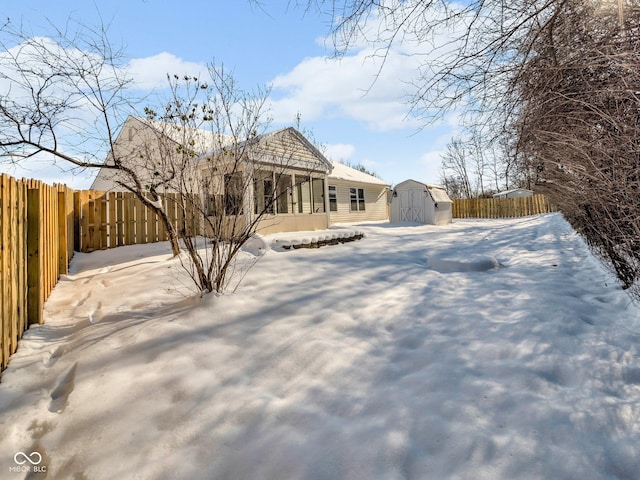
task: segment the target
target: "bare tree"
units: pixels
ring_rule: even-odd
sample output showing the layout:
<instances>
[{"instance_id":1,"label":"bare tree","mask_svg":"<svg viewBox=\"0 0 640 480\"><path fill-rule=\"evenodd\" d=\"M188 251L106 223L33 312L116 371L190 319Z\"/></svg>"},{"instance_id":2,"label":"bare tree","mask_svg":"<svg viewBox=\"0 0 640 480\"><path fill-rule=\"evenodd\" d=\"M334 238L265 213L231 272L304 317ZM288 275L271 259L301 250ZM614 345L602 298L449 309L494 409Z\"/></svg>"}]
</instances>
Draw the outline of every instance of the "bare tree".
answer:
<instances>
[{"instance_id":1,"label":"bare tree","mask_svg":"<svg viewBox=\"0 0 640 480\"><path fill-rule=\"evenodd\" d=\"M324 177L329 164L320 152L298 130L291 128L266 133L269 123L267 104L269 89L261 87L249 92L240 88L233 75L222 66L210 64L206 78L173 77L171 83L172 96L160 113L147 108L149 121L164 128L158 128L161 137L177 140L171 162L175 166L157 174L160 179L166 176L166 182L160 182L177 195L179 206L185 213L184 218L194 218L203 231L203 236L185 234L181 235L188 260L184 264L196 285L203 291L223 292L247 271L239 267L237 257L242 248L258 229L277 225L282 219L281 214L302 213L324 213L326 208Z\"/></svg>"},{"instance_id":2,"label":"bare tree","mask_svg":"<svg viewBox=\"0 0 640 480\"><path fill-rule=\"evenodd\" d=\"M493 193L506 189L517 187L531 188L534 175L514 153L504 137L484 139L480 131L472 127L467 130L467 135L453 138L447 146L447 151L442 155L441 170L441 182L447 187L450 194L457 198L485 197Z\"/></svg>"},{"instance_id":3,"label":"bare tree","mask_svg":"<svg viewBox=\"0 0 640 480\"><path fill-rule=\"evenodd\" d=\"M138 160L130 156L134 153L116 149L116 138L125 118L135 111L130 91L131 81L124 68L122 51L115 49L110 42L105 27L92 29L82 25L68 23L64 30L53 28L53 33L48 37L35 36L10 24L0 30L0 119L0 155L5 161L20 162L36 156L43 157L71 168L98 168L118 172L119 185L135 194L145 206L158 214L168 233L174 254L179 252L178 234L166 215L158 196L148 181L153 176L138 167Z\"/></svg>"},{"instance_id":4,"label":"bare tree","mask_svg":"<svg viewBox=\"0 0 640 480\"><path fill-rule=\"evenodd\" d=\"M506 2L499 0L473 0L460 5L441 0L372 1L367 0L299 0L307 8L317 8L330 15L337 54L345 54L353 47L374 46L374 56L388 58L396 44L410 42L416 45L434 45L427 55L413 82L414 91L408 108L427 123L452 108L462 108L469 123L496 137L502 136L505 145L510 145L510 162L505 162L507 180L528 183L534 178L536 190L546 192L593 247L608 260L625 287L632 287L640 277L640 251L638 214L639 123L640 6L637 0L610 2L593 2L589 0L542 0ZM447 28L449 41L432 42Z\"/></svg>"},{"instance_id":5,"label":"bare tree","mask_svg":"<svg viewBox=\"0 0 640 480\"><path fill-rule=\"evenodd\" d=\"M325 185L324 180L329 164L322 154L296 129L285 129L276 135L264 133L269 121L266 110L268 88L246 93L224 68L211 64L207 78L168 76L170 97L159 106L148 105L143 116L135 115L137 102L133 102L128 89L132 82L126 74L121 52L113 49L104 28L90 29L82 25L70 25L48 37L36 37L5 24L0 41L0 83L4 87L0 96L0 153L7 160L17 162L43 155L70 167L99 169L99 176L117 187L134 193L146 207L158 214L169 235L174 255L180 254L180 242L187 253L180 257L196 285L203 291L222 291L234 276L235 258L246 241L266 222L278 222L275 213L299 208L300 213L324 212ZM180 211L181 224L174 226L167 214L168 201Z\"/></svg>"},{"instance_id":6,"label":"bare tree","mask_svg":"<svg viewBox=\"0 0 640 480\"><path fill-rule=\"evenodd\" d=\"M640 199L640 179L638 175L640 164L640 74L636 66L640 63L640 14L637 9L620 9L599 7L585 2L562 5L553 21L534 43L536 52L522 67L522 81L518 83L520 114L514 123L518 132L518 146L523 160L536 170L538 187L551 196L574 226L610 264L625 288L635 286L632 293L638 298L640 291L636 283L640 276ZM624 22L618 23L622 10Z\"/></svg>"},{"instance_id":7,"label":"bare tree","mask_svg":"<svg viewBox=\"0 0 640 480\"><path fill-rule=\"evenodd\" d=\"M447 150L442 157L440 172L441 182L449 194L454 198L473 198L472 189L468 165L468 155L463 140L453 138L447 146Z\"/></svg>"}]
</instances>

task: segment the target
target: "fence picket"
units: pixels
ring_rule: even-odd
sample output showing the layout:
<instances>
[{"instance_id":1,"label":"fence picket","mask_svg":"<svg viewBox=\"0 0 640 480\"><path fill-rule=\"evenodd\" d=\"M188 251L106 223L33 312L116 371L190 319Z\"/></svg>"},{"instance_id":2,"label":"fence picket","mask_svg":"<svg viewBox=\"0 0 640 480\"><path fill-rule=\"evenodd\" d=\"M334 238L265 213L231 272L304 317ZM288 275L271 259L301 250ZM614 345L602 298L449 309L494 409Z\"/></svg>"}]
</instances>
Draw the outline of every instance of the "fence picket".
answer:
<instances>
[{"instance_id":1,"label":"fence picket","mask_svg":"<svg viewBox=\"0 0 640 480\"><path fill-rule=\"evenodd\" d=\"M2 329L0 354L0 358L3 368L8 361L10 353L10 337L11 327L9 318L11 309L10 300L10 295L11 289L9 273L9 259L8 252L9 238L8 234L11 226L11 222L7 197L9 181L6 174L2 174L0 178L0 243L0 287L2 290L2 298L0 302L0 313L2 316L0 326Z\"/></svg>"},{"instance_id":2,"label":"fence picket","mask_svg":"<svg viewBox=\"0 0 640 480\"><path fill-rule=\"evenodd\" d=\"M108 211L107 224L108 222L108 248L114 248L118 246L117 239L117 224L118 226L116 215L117 207L116 196L116 192L109 192L107 197Z\"/></svg>"},{"instance_id":3,"label":"fence picket","mask_svg":"<svg viewBox=\"0 0 640 480\"><path fill-rule=\"evenodd\" d=\"M550 204L544 195L537 194L529 197L506 198L468 199L458 199L454 200L452 211L453 218L512 218L553 212L557 209Z\"/></svg>"}]
</instances>

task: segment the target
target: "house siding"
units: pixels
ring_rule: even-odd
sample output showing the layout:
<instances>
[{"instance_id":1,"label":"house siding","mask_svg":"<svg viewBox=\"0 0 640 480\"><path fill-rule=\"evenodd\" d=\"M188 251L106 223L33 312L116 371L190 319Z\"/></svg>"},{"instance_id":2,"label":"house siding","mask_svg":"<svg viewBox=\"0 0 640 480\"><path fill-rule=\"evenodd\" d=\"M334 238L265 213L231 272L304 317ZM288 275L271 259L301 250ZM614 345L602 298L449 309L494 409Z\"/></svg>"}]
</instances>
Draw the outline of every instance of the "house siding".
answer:
<instances>
[{"instance_id":1,"label":"house siding","mask_svg":"<svg viewBox=\"0 0 640 480\"><path fill-rule=\"evenodd\" d=\"M328 228L328 220L325 214L286 214L282 215L267 215L259 221L256 230L257 233L265 235L282 232L305 231L323 230Z\"/></svg>"},{"instance_id":2,"label":"house siding","mask_svg":"<svg viewBox=\"0 0 640 480\"><path fill-rule=\"evenodd\" d=\"M368 221L383 221L388 219L387 200L387 187L383 185L374 185L337 179L328 178L328 184L336 187L337 205L337 211L330 212L330 223L348 223ZM350 187L359 188L364 189L365 197L365 211L350 211Z\"/></svg>"},{"instance_id":3,"label":"house siding","mask_svg":"<svg viewBox=\"0 0 640 480\"><path fill-rule=\"evenodd\" d=\"M122 127L114 143L113 149L122 164L136 171L142 184L149 183L154 169L163 169L172 161L171 156L163 155L160 152L176 145L175 141L163 135L164 130L161 123L156 129L146 124L144 120L134 117L128 117ZM124 192L129 191L117 183L120 181L132 185L132 180L121 171L112 169L100 168L91 186L92 190ZM199 145L204 143L204 133L195 139ZM113 156L109 153L106 159L106 164L113 164ZM195 164L192 173L197 174ZM176 192L172 189L166 189L167 192Z\"/></svg>"}]
</instances>

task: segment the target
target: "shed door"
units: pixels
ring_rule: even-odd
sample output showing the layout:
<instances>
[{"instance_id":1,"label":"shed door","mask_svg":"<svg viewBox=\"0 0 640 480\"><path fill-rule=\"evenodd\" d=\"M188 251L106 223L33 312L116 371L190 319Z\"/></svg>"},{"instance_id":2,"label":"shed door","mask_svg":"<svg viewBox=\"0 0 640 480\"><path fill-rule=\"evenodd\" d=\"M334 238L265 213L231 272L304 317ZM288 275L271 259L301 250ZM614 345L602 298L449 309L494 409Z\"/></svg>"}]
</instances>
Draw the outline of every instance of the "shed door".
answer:
<instances>
[{"instance_id":1,"label":"shed door","mask_svg":"<svg viewBox=\"0 0 640 480\"><path fill-rule=\"evenodd\" d=\"M398 197L400 201L400 222L417 222L424 223L424 190L407 190L398 192Z\"/></svg>"}]
</instances>

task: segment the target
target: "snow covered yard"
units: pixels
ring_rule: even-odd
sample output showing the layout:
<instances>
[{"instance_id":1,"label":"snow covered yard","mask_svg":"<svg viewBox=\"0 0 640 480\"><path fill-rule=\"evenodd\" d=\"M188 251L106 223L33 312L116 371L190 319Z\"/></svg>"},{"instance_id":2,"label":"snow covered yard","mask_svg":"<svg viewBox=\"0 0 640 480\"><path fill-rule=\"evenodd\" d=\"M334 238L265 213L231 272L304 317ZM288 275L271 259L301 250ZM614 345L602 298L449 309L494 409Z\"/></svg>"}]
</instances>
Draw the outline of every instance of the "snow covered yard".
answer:
<instances>
[{"instance_id":1,"label":"snow covered yard","mask_svg":"<svg viewBox=\"0 0 640 480\"><path fill-rule=\"evenodd\" d=\"M166 244L129 247L74 257L71 274L58 284L46 306L46 325L30 328L0 382L0 478L21 478L14 454L39 452L48 478L231 479L565 479L640 478L640 313L560 216L556 214L512 220L459 220L447 227L373 225L356 227L366 233L364 240L312 250L267 249L235 294L196 296ZM246 252L243 262L256 258Z\"/></svg>"}]
</instances>

